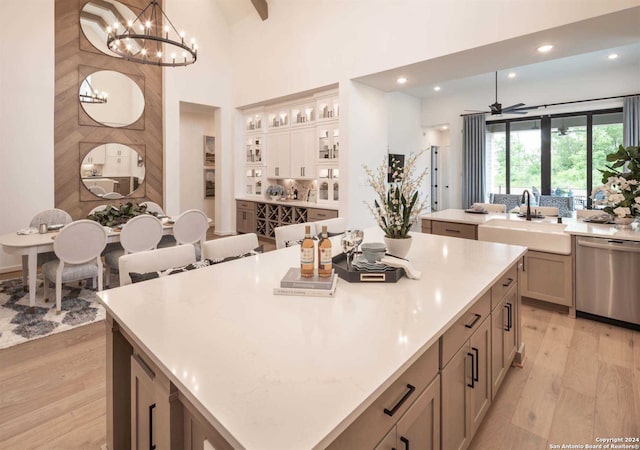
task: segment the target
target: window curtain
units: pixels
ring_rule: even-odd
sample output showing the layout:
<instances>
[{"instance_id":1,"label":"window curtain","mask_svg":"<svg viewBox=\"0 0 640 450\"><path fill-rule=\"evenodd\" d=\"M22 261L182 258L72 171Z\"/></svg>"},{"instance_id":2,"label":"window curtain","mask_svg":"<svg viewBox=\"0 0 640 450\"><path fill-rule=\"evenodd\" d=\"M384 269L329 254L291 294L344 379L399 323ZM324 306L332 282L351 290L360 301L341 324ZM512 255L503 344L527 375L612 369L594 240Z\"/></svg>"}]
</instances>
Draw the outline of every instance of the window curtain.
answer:
<instances>
[{"instance_id":1,"label":"window curtain","mask_svg":"<svg viewBox=\"0 0 640 450\"><path fill-rule=\"evenodd\" d=\"M486 179L485 172L486 141L485 137L486 133L486 119L485 114L464 115L463 124L463 150L462 167L463 171L462 196L462 204L465 209L474 203L479 202L485 202Z\"/></svg>"},{"instance_id":2,"label":"window curtain","mask_svg":"<svg viewBox=\"0 0 640 450\"><path fill-rule=\"evenodd\" d=\"M624 98L623 109L623 144L625 147L632 146L636 146L640 145L640 96L630 96Z\"/></svg>"}]
</instances>

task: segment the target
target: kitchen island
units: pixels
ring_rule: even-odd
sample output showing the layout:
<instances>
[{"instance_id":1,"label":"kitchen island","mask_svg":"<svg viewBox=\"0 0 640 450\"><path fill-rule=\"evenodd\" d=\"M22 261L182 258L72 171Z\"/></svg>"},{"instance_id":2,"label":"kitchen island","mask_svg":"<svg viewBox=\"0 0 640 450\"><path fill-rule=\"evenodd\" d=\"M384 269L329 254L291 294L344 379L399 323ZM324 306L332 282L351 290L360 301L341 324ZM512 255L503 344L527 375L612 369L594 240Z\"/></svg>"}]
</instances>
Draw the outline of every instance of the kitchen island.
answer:
<instances>
[{"instance_id":1,"label":"kitchen island","mask_svg":"<svg viewBox=\"0 0 640 450\"><path fill-rule=\"evenodd\" d=\"M334 298L279 296L271 294L288 268L298 265L299 248L289 248L193 271L101 292L99 296L107 310L108 448L202 448L204 438L216 448L279 449L346 448L356 442L359 448L393 448L401 420L411 414L420 394L433 393L432 424L440 424L440 395L442 391L443 437L439 436L440 427L434 425L433 447L449 448L453 438L471 439L512 360L522 361L523 346L519 334L517 272L526 248L415 233L409 259L422 276L420 280L401 279L398 283L348 283L340 280ZM461 417L462 425L451 418L466 409L464 404L450 412L443 408L458 401L454 391L477 407L476 417ZM362 433L362 417L367 418L373 407L381 418ZM429 372L429 377L412 384L403 382L403 377L417 372ZM365 231L365 241L383 241L378 228ZM485 338L480 358L473 339L481 332ZM448 377L447 372L460 366L460 376ZM380 398L388 410L377 409ZM462 433L447 430L462 426ZM473 391L467 385L483 386Z\"/></svg>"}]
</instances>

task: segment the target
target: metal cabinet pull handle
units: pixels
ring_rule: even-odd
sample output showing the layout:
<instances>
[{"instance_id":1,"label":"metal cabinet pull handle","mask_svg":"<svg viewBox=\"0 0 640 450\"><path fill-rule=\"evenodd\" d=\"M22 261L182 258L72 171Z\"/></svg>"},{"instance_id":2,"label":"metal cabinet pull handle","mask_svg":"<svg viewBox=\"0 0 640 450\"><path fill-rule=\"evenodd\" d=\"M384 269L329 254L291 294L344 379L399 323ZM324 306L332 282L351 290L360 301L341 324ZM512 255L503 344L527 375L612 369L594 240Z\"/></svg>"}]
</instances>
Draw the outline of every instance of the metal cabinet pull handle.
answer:
<instances>
[{"instance_id":1,"label":"metal cabinet pull handle","mask_svg":"<svg viewBox=\"0 0 640 450\"><path fill-rule=\"evenodd\" d=\"M155 450L156 446L153 442L153 410L155 409L156 405L155 403L151 405L150 404L148 412L149 416L149 440L150 450Z\"/></svg>"},{"instance_id":2,"label":"metal cabinet pull handle","mask_svg":"<svg viewBox=\"0 0 640 450\"><path fill-rule=\"evenodd\" d=\"M471 357L471 381L470 385L468 382L467 386L473 388L475 388L476 375L475 374L475 354L473 353L468 352L467 355Z\"/></svg>"},{"instance_id":3,"label":"metal cabinet pull handle","mask_svg":"<svg viewBox=\"0 0 640 450\"><path fill-rule=\"evenodd\" d=\"M506 303L506 304L508 311L508 323L507 327L508 327L507 331L509 331L511 330L513 325L512 310L512 304L510 303Z\"/></svg>"},{"instance_id":4,"label":"metal cabinet pull handle","mask_svg":"<svg viewBox=\"0 0 640 450\"><path fill-rule=\"evenodd\" d=\"M406 387L408 390L404 395L392 409L390 410L386 408L384 409L384 413L392 417L398 410L406 401L409 397L415 390L415 386L411 385L412 384L407 384Z\"/></svg>"},{"instance_id":5,"label":"metal cabinet pull handle","mask_svg":"<svg viewBox=\"0 0 640 450\"><path fill-rule=\"evenodd\" d=\"M478 321L482 316L476 313L475 316L475 317L471 323L469 324L465 324L465 327L470 329L473 328Z\"/></svg>"},{"instance_id":6,"label":"metal cabinet pull handle","mask_svg":"<svg viewBox=\"0 0 640 450\"><path fill-rule=\"evenodd\" d=\"M405 450L409 450L409 440L403 436L400 437L400 441L402 441L405 446Z\"/></svg>"},{"instance_id":7,"label":"metal cabinet pull handle","mask_svg":"<svg viewBox=\"0 0 640 450\"><path fill-rule=\"evenodd\" d=\"M479 382L479 349L477 348L472 347L472 349L475 353L475 376L474 381Z\"/></svg>"},{"instance_id":8,"label":"metal cabinet pull handle","mask_svg":"<svg viewBox=\"0 0 640 450\"><path fill-rule=\"evenodd\" d=\"M501 286L506 287L507 287L511 285L514 280L513 278L508 278L506 282Z\"/></svg>"},{"instance_id":9,"label":"metal cabinet pull handle","mask_svg":"<svg viewBox=\"0 0 640 450\"><path fill-rule=\"evenodd\" d=\"M447 232L456 233L461 233L461 230L458 230L445 228L446 233Z\"/></svg>"},{"instance_id":10,"label":"metal cabinet pull handle","mask_svg":"<svg viewBox=\"0 0 640 450\"><path fill-rule=\"evenodd\" d=\"M508 332L509 330L510 332L509 323L509 308L508 304L506 304L502 307L507 310L507 324L505 327L504 322L504 316L503 319L503 330Z\"/></svg>"}]
</instances>

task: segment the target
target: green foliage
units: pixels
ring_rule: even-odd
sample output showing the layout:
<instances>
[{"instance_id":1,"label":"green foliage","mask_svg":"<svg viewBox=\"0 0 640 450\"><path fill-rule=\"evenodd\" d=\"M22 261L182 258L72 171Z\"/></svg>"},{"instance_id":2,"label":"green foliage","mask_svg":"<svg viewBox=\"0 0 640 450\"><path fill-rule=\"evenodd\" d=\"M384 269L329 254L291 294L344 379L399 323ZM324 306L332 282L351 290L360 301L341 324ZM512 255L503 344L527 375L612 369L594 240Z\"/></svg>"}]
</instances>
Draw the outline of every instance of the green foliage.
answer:
<instances>
[{"instance_id":1,"label":"green foliage","mask_svg":"<svg viewBox=\"0 0 640 450\"><path fill-rule=\"evenodd\" d=\"M87 219L93 220L104 226L114 227L116 226L125 224L129 219L142 214L155 214L147 211L146 205L139 205L133 202L127 202L118 208L111 205L108 205L104 210L98 211L87 216Z\"/></svg>"}]
</instances>

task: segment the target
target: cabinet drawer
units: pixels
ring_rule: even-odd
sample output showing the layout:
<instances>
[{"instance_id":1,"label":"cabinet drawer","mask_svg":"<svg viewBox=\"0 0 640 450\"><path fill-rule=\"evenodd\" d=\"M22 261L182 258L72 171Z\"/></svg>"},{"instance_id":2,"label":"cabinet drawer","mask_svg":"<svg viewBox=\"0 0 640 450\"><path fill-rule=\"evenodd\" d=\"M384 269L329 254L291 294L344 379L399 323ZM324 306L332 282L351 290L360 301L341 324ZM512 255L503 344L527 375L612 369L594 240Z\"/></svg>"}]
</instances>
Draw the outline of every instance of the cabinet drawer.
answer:
<instances>
[{"instance_id":1,"label":"cabinet drawer","mask_svg":"<svg viewBox=\"0 0 640 450\"><path fill-rule=\"evenodd\" d=\"M428 233L428 234L432 233L432 221L427 219L422 219L421 224L422 232L424 233Z\"/></svg>"},{"instance_id":2,"label":"cabinet drawer","mask_svg":"<svg viewBox=\"0 0 640 450\"><path fill-rule=\"evenodd\" d=\"M236 208L239 209L249 210L253 210L254 206L254 202L244 201L236 201Z\"/></svg>"},{"instance_id":3,"label":"cabinet drawer","mask_svg":"<svg viewBox=\"0 0 640 450\"><path fill-rule=\"evenodd\" d=\"M454 355L462 346L475 330L479 328L490 313L490 303L491 293L487 292L455 323L445 332L441 339L441 362L440 367L444 368Z\"/></svg>"},{"instance_id":4,"label":"cabinet drawer","mask_svg":"<svg viewBox=\"0 0 640 450\"><path fill-rule=\"evenodd\" d=\"M517 265L513 265L492 287L491 290L491 309L493 310L500 302L503 297L509 290L512 287L517 283Z\"/></svg>"},{"instance_id":5,"label":"cabinet drawer","mask_svg":"<svg viewBox=\"0 0 640 450\"><path fill-rule=\"evenodd\" d=\"M342 449L369 448L374 448L415 401L436 376L438 372L438 363L439 347L437 343L432 346L415 362L360 415L328 448L332 450Z\"/></svg>"},{"instance_id":6,"label":"cabinet drawer","mask_svg":"<svg viewBox=\"0 0 640 450\"><path fill-rule=\"evenodd\" d=\"M307 211L307 221L311 222L329 219L338 217L338 211L334 210L319 209L309 208Z\"/></svg>"},{"instance_id":7,"label":"cabinet drawer","mask_svg":"<svg viewBox=\"0 0 640 450\"><path fill-rule=\"evenodd\" d=\"M457 237L475 240L477 235L477 228L475 225L446 222L432 221L432 234L455 237Z\"/></svg>"}]
</instances>

